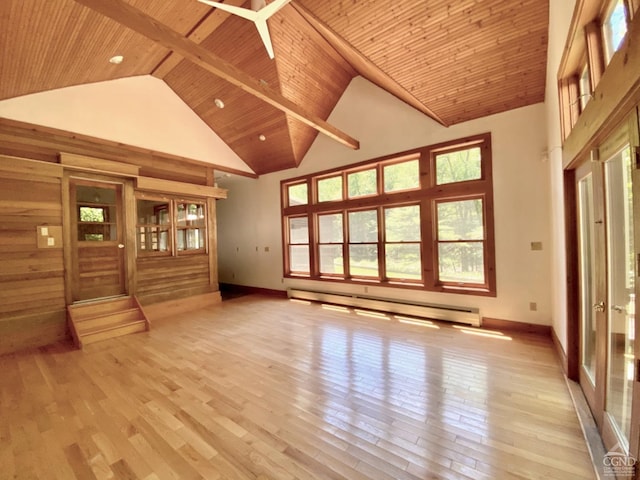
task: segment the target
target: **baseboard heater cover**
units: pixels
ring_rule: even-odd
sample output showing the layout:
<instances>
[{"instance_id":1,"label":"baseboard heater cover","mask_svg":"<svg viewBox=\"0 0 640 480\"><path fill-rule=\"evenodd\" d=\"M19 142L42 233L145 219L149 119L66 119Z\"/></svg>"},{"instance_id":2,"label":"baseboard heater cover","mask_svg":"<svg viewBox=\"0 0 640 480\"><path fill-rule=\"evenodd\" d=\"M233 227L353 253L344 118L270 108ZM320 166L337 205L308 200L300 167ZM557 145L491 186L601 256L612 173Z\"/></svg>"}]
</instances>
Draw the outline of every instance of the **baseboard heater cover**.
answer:
<instances>
[{"instance_id":1,"label":"baseboard heater cover","mask_svg":"<svg viewBox=\"0 0 640 480\"><path fill-rule=\"evenodd\" d=\"M287 289L288 298L330 303L331 304L361 308L391 313L466 324L476 327L481 327L481 316L478 308L442 305L366 296L351 294L343 294L295 289Z\"/></svg>"}]
</instances>

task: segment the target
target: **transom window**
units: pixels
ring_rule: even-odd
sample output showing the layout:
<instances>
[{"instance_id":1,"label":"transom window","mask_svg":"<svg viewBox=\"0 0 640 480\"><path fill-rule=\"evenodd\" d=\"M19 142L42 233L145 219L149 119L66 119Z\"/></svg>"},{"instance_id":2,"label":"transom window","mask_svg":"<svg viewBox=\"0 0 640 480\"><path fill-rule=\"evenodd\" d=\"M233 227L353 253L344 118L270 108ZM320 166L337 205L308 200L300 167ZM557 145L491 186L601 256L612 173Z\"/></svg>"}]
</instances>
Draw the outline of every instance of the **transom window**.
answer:
<instances>
[{"instance_id":1,"label":"transom window","mask_svg":"<svg viewBox=\"0 0 640 480\"><path fill-rule=\"evenodd\" d=\"M606 62L608 64L615 53L621 45L627 32L627 18L624 0L614 0L611 4L607 12L602 25Z\"/></svg>"},{"instance_id":2,"label":"transom window","mask_svg":"<svg viewBox=\"0 0 640 480\"><path fill-rule=\"evenodd\" d=\"M284 235L284 276L319 280L387 285L450 292L495 295L495 262L492 208L491 142L490 133L457 141L426 147L381 159L371 160L348 168L323 172L282 182L282 204Z\"/></svg>"},{"instance_id":3,"label":"transom window","mask_svg":"<svg viewBox=\"0 0 640 480\"><path fill-rule=\"evenodd\" d=\"M140 193L137 199L137 250L138 256L165 256L200 253L207 253L206 207L206 202L198 200L183 200L172 198L150 196Z\"/></svg>"}]
</instances>

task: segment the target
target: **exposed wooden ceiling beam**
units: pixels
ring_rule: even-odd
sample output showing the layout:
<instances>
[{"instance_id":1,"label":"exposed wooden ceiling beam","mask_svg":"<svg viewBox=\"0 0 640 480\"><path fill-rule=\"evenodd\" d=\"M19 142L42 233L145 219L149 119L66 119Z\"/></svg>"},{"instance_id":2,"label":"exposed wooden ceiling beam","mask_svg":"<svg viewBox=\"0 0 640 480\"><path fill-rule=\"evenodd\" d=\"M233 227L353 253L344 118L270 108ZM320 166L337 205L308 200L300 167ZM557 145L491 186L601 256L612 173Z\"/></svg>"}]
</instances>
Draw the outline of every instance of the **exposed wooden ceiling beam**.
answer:
<instances>
[{"instance_id":1,"label":"exposed wooden ceiling beam","mask_svg":"<svg viewBox=\"0 0 640 480\"><path fill-rule=\"evenodd\" d=\"M241 89L306 124L333 139L353 149L359 149L359 142L345 133L318 117L307 112L301 107L224 60L141 11L121 0L75 0L76 2L108 17L115 21L179 54L213 74L231 83Z\"/></svg>"},{"instance_id":2,"label":"exposed wooden ceiling beam","mask_svg":"<svg viewBox=\"0 0 640 480\"><path fill-rule=\"evenodd\" d=\"M198 44L202 43L205 39L219 27L231 14L219 9L211 9L207 15L194 27L192 31L187 34L186 37ZM152 75L158 78L162 79L185 58L181 54L171 51L153 71ZM235 6L241 7L245 2L245 0L225 0L224 3Z\"/></svg>"},{"instance_id":3,"label":"exposed wooden ceiling beam","mask_svg":"<svg viewBox=\"0 0 640 480\"><path fill-rule=\"evenodd\" d=\"M387 74L372 62L332 29L304 7L296 3L292 3L293 7L304 17L306 21L322 35L333 47L337 51L351 64L358 73L373 83L384 89L401 100L425 114L437 122L444 126L449 126L441 117L401 86Z\"/></svg>"}]
</instances>

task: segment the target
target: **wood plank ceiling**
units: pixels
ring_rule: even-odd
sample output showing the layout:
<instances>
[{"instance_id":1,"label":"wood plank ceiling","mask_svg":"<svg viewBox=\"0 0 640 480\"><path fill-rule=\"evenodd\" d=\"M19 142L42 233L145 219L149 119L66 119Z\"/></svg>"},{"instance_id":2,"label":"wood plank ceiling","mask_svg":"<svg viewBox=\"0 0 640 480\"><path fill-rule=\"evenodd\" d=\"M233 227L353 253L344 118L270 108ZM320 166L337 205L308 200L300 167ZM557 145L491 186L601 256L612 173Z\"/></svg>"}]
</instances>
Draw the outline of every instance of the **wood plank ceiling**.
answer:
<instances>
[{"instance_id":1,"label":"wood plank ceiling","mask_svg":"<svg viewBox=\"0 0 640 480\"><path fill-rule=\"evenodd\" d=\"M126 0L131 5L218 56L321 119L327 118L353 77L362 75L445 126L544 101L548 24L548 0L294 0L269 21L276 60L270 60L252 23L192 0ZM150 73L164 80L175 93L220 136L258 175L298 166L319 132L156 43L71 0L4 0L0 7L0 100L57 88ZM118 53L126 58L122 65L112 65L107 59ZM250 1L225 0L232 5L249 7ZM225 109L215 107L215 98L224 100Z\"/></svg>"}]
</instances>

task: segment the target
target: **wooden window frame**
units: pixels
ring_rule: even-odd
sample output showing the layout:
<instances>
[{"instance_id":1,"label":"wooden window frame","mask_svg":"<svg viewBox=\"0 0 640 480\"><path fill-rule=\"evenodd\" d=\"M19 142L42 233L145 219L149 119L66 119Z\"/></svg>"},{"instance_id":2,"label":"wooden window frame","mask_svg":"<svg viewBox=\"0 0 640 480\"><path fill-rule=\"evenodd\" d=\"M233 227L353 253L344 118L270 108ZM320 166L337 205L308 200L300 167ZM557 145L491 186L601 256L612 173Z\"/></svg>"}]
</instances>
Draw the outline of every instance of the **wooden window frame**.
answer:
<instances>
[{"instance_id":1,"label":"wooden window frame","mask_svg":"<svg viewBox=\"0 0 640 480\"><path fill-rule=\"evenodd\" d=\"M490 296L497 296L495 262L495 234L493 214L493 188L491 134L485 133L447 142L423 147L343 167L281 181L281 193L283 244L283 277L346 283L385 286L443 292ZM455 284L438 281L437 235L435 221L435 206L438 200L462 200L482 197L484 211L483 222L485 234L484 243L484 283L459 283ZM386 277L384 210L388 208L419 204L421 240L421 281ZM376 209L378 218L378 274L376 278L354 275L350 272L348 212ZM343 217L343 274L321 274L319 262L319 215L341 213ZM435 156L439 154L472 148L480 146L481 164L481 178L477 179L436 185ZM309 231L309 257L310 272L306 274L290 271L288 218L307 216ZM419 187L385 192L383 167L415 159L419 162ZM347 178L348 174L372 168L377 170L377 194L347 198ZM341 176L343 196L341 200L318 202L318 180ZM288 194L289 186L307 182L310 202L306 205L289 205Z\"/></svg>"},{"instance_id":2,"label":"wooden window frame","mask_svg":"<svg viewBox=\"0 0 640 480\"><path fill-rule=\"evenodd\" d=\"M601 15L600 30L601 35L602 49L605 68L610 62L617 50L614 50L607 40L607 36L605 31L606 23L606 19L613 13L615 5L620 1L625 9L625 19L626 29L625 38L628 33L630 25L630 4L625 0L609 0L604 3L604 8Z\"/></svg>"},{"instance_id":3,"label":"wooden window frame","mask_svg":"<svg viewBox=\"0 0 640 480\"><path fill-rule=\"evenodd\" d=\"M191 255L208 255L209 251L208 204L207 199L199 198L187 198L167 195L151 194L144 192L136 192L135 196L136 206L136 258L166 257L179 257ZM168 228L170 243L170 247L165 251L144 251L139 248L139 244L137 236L140 234L140 228L155 228ZM137 213L137 202L142 200L165 202L168 206L168 212L169 224L152 224L140 222ZM204 217L201 226L182 226L178 224L178 204L182 203L202 205ZM200 229L204 230L204 236L203 247L196 249L178 249L178 234L179 230L192 230L194 229Z\"/></svg>"},{"instance_id":4,"label":"wooden window frame","mask_svg":"<svg viewBox=\"0 0 640 480\"><path fill-rule=\"evenodd\" d=\"M312 242L311 237L311 233L312 229L310 223L309 215L300 214L302 215L291 215L285 218L284 219L284 253L285 267L288 272L290 277L301 277L306 278L310 277L314 262L315 255L312 251L312 245L316 242ZM308 248L310 257L310 270L309 272L294 270L291 268L290 253L292 246L297 246L300 245L306 245ZM308 236L307 243L292 243L291 238L290 219L294 219L297 218L305 218L307 222Z\"/></svg>"},{"instance_id":5,"label":"wooden window frame","mask_svg":"<svg viewBox=\"0 0 640 480\"><path fill-rule=\"evenodd\" d=\"M579 90L579 79L586 63L589 69L591 96L595 95L601 79L611 59L606 59L606 52L604 28L604 20L617 0L577 0L573 17L569 30L567 44L561 60L557 76L558 82L561 128L563 141L568 138L583 111L588 111L589 102L581 108L581 98ZM623 0L626 12L627 36L633 19L640 4L640 0Z\"/></svg>"},{"instance_id":6,"label":"wooden window frame","mask_svg":"<svg viewBox=\"0 0 640 480\"><path fill-rule=\"evenodd\" d=\"M180 198L173 201L173 220L174 228L175 250L177 256L191 255L206 254L208 246L208 231L207 226L208 222L207 217L207 203L205 199L184 199ZM178 207L180 204L191 205L189 204L202 205L203 213L202 225L179 225L178 214ZM179 232L183 231L188 232L192 230L203 230L204 232L203 246L199 248L189 249L185 248L181 249L178 248L178 238ZM185 242L188 240L185 234Z\"/></svg>"},{"instance_id":7,"label":"wooden window frame","mask_svg":"<svg viewBox=\"0 0 640 480\"><path fill-rule=\"evenodd\" d=\"M146 195L143 197L136 195L136 251L138 257L168 257L173 256L174 243L173 226L173 216L171 212L171 200L167 197ZM167 204L168 218L169 224L155 223L141 223L138 215L137 202L141 200L146 201L162 202ZM168 229L169 247L166 251L140 250L139 237L142 228L155 228L159 230L164 228Z\"/></svg>"}]
</instances>

